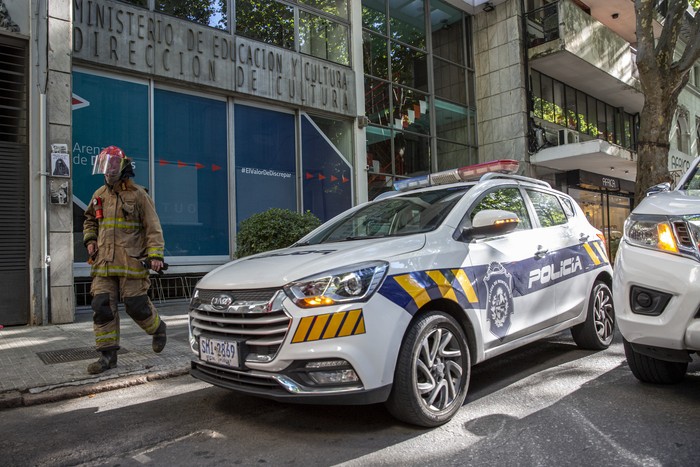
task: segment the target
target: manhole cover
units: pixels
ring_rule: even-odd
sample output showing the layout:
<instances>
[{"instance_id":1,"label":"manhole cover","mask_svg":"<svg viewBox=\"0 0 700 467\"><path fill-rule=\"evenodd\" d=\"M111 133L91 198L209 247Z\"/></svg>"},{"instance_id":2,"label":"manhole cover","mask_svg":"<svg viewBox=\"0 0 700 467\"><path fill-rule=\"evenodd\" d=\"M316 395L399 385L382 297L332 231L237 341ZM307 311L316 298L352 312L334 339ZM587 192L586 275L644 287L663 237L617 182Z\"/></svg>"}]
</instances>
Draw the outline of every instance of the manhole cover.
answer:
<instances>
[{"instance_id":1,"label":"manhole cover","mask_svg":"<svg viewBox=\"0 0 700 467\"><path fill-rule=\"evenodd\" d=\"M83 348L73 348L51 351L41 352L37 352L37 356L46 364L52 364L76 361L94 359L99 358L100 354L92 347L85 347ZM118 350L118 354L128 353L128 350L122 348Z\"/></svg>"}]
</instances>

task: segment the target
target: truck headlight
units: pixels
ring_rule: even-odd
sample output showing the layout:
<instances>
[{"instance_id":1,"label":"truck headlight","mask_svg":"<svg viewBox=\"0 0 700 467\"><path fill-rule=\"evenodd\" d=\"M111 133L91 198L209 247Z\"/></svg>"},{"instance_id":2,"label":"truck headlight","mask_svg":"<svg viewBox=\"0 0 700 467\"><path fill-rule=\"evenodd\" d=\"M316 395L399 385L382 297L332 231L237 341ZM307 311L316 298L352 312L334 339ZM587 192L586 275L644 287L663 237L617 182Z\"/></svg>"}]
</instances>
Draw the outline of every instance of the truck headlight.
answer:
<instances>
[{"instance_id":1,"label":"truck headlight","mask_svg":"<svg viewBox=\"0 0 700 467\"><path fill-rule=\"evenodd\" d=\"M700 252L697 247L700 239L700 216L692 215L673 217L654 215L631 214L625 223L624 234L625 241L632 245L700 259Z\"/></svg>"},{"instance_id":2,"label":"truck headlight","mask_svg":"<svg viewBox=\"0 0 700 467\"><path fill-rule=\"evenodd\" d=\"M353 265L333 270L296 281L285 286L284 290L288 297L297 305L303 308L307 308L332 305L342 303L366 301L376 290L381 283L388 268L388 262L376 261Z\"/></svg>"}]
</instances>

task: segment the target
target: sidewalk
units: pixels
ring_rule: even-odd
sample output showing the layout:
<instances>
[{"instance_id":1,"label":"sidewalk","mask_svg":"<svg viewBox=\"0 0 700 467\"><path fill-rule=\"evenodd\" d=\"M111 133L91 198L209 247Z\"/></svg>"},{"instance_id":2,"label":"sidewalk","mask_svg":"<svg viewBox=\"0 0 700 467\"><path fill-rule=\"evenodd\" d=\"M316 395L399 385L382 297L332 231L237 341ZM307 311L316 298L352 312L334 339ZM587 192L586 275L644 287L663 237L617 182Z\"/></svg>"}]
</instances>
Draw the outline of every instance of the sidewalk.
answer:
<instances>
[{"instance_id":1,"label":"sidewalk","mask_svg":"<svg viewBox=\"0 0 700 467\"><path fill-rule=\"evenodd\" d=\"M95 345L91 313L76 315L76 322L70 324L37 326L6 327L0 330L0 409L10 407L38 404L82 396L170 377L189 374L191 352L188 341L188 302L184 300L174 300L156 304L162 319L167 323L168 340L165 349L159 354L152 352L151 337L141 330L120 306L120 346L117 367L98 375L87 374L87 365L100 356L94 349Z\"/></svg>"}]
</instances>

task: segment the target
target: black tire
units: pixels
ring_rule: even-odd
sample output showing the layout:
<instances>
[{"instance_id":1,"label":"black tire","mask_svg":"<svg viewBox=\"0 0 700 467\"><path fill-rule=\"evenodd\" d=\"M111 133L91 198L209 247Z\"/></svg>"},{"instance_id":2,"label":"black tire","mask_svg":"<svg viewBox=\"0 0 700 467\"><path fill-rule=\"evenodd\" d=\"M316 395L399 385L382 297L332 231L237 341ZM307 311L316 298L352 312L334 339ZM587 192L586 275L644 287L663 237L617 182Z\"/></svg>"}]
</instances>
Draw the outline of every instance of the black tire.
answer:
<instances>
[{"instance_id":1,"label":"black tire","mask_svg":"<svg viewBox=\"0 0 700 467\"><path fill-rule=\"evenodd\" d=\"M627 362L634 376L639 380L646 383L659 384L675 384L679 382L684 378L688 366L688 362L676 362L661 360L636 352L628 341L623 339L623 343Z\"/></svg>"},{"instance_id":2,"label":"black tire","mask_svg":"<svg viewBox=\"0 0 700 467\"><path fill-rule=\"evenodd\" d=\"M613 340L615 328L615 315L611 290L604 282L598 280L594 284L590 294L586 321L570 329L574 340L578 347L589 350L602 350L607 349Z\"/></svg>"},{"instance_id":3,"label":"black tire","mask_svg":"<svg viewBox=\"0 0 700 467\"><path fill-rule=\"evenodd\" d=\"M470 375L471 363L466 337L462 329L454 318L440 311L430 311L416 319L409 328L399 353L392 390L386 405L391 414L398 419L411 424L427 427L439 426L449 421L456 413L464 402L467 392Z\"/></svg>"}]
</instances>

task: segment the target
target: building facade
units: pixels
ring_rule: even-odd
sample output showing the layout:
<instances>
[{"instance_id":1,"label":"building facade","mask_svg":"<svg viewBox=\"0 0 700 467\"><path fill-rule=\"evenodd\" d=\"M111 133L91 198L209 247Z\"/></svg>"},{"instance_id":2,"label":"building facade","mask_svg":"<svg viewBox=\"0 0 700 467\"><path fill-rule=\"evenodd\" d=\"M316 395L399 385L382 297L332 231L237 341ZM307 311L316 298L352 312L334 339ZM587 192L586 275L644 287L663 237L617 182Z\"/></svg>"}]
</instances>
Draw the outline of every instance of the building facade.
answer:
<instances>
[{"instance_id":1,"label":"building facade","mask_svg":"<svg viewBox=\"0 0 700 467\"><path fill-rule=\"evenodd\" d=\"M82 213L102 178L91 175L94 157L107 145L119 145L134 161L135 181L149 190L163 224L169 273L154 286L155 298L185 297L198 277L235 256L236 225L253 214L273 207L312 212L323 221L386 190L398 179L494 159L518 159L525 174L537 176L574 195L598 227L614 241L631 206L635 169L636 124L643 100L634 72L632 22L618 28L611 16L628 20L630 1L421 0L417 1L361 0L209 0L191 8L171 0L2 0L0 8L0 84L0 101L0 159L9 170L2 175L10 208L0 211L0 221L8 227L0 235L0 280L9 286L0 291L1 324L43 324L73 322L76 309L89 311L89 268L82 240ZM698 150L698 77L683 93L670 164L684 169Z\"/></svg>"}]
</instances>

